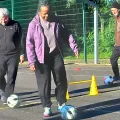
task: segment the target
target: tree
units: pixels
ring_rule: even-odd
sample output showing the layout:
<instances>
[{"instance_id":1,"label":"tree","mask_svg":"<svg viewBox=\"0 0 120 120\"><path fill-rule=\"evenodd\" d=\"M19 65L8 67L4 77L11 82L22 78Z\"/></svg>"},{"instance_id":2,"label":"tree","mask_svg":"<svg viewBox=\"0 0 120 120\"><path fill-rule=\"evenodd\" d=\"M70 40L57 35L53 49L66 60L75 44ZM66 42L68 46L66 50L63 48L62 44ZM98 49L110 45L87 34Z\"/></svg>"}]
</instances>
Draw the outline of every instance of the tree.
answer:
<instances>
[{"instance_id":1,"label":"tree","mask_svg":"<svg viewBox=\"0 0 120 120\"><path fill-rule=\"evenodd\" d=\"M109 13L110 9L109 11L111 3L115 1L113 0L88 0L95 3L96 5L97 3L98 9L98 13L100 20L101 28L101 32L105 31L104 30L104 23L105 21L104 16L106 15L110 15L110 11ZM70 6L75 4L77 0L65 0L67 1L66 6L66 7L70 7ZM86 6L89 8L87 8L89 12L93 12L94 10L92 6L88 5ZM120 1L120 0L116 0L119 1Z\"/></svg>"}]
</instances>

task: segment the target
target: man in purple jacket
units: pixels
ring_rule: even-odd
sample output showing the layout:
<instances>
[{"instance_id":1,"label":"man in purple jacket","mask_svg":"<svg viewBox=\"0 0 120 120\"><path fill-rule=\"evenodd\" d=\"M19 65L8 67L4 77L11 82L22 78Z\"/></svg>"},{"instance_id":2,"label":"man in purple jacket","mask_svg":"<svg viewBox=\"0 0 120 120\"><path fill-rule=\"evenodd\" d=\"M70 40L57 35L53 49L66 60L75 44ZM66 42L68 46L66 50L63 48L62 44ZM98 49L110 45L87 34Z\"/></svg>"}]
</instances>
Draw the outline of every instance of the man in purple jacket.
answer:
<instances>
[{"instance_id":1,"label":"man in purple jacket","mask_svg":"<svg viewBox=\"0 0 120 120\"><path fill-rule=\"evenodd\" d=\"M35 73L37 81L38 89L43 107L44 107L44 111L43 115L48 118L51 114L51 106L52 104L50 99L51 93L51 72L52 72L56 86L55 92L57 101L58 101L58 110L59 110L65 105L66 101L67 81L65 68L61 50L62 44L62 39L68 43L74 52L77 58L78 58L78 50L77 45L72 35L67 30L64 26L60 24L54 19L50 13L50 6L48 2L42 2L42 3L39 8L39 12L33 19L29 24L26 41L26 47L28 60L30 68L30 70L35 71Z\"/></svg>"}]
</instances>

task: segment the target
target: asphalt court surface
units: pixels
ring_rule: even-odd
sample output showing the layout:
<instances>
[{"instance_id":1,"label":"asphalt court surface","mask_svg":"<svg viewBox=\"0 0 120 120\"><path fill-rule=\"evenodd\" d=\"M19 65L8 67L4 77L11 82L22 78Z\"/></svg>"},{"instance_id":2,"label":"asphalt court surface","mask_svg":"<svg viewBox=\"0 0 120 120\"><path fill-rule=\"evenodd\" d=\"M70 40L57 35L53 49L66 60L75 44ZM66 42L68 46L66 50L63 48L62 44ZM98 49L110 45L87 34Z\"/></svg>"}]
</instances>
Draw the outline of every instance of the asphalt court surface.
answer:
<instances>
[{"instance_id":1,"label":"asphalt court surface","mask_svg":"<svg viewBox=\"0 0 120 120\"><path fill-rule=\"evenodd\" d=\"M94 96L89 96L88 93L89 95L90 82L88 83L77 84L71 85L68 86L68 90L70 94L70 100L68 100L68 104L73 104L71 105L77 106L76 107L78 111L78 116L77 120L120 120L120 83L117 83L112 86L110 86L104 85L103 81L103 77L106 75L113 75L111 68L109 65L87 65L79 64L67 63L69 64L65 64L67 73L67 77L69 82L73 81L90 80L93 74L96 77L99 94L100 95ZM18 96L19 94L21 104L19 108L15 109L12 109L7 106L4 106L1 101L0 103L0 120L44 120L43 115L43 110L39 97L37 89L36 81L34 73L30 71L27 65L20 65L19 69L16 83L15 92ZM56 101L54 93L55 85L52 78L52 85L51 94L52 98L51 99L53 103L52 108L53 112L53 116L52 116L46 120L61 120L61 118L57 110L57 101ZM80 68L79 72L78 70L77 72L75 68Z\"/></svg>"}]
</instances>

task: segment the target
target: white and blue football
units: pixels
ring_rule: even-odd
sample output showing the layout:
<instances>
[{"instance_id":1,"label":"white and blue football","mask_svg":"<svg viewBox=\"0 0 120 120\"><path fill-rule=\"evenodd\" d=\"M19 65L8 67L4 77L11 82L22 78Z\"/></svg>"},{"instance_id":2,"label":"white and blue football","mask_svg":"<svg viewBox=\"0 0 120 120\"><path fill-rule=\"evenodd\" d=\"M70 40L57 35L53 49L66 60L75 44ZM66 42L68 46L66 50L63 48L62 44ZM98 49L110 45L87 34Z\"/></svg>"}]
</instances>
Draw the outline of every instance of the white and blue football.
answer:
<instances>
[{"instance_id":1,"label":"white and blue football","mask_svg":"<svg viewBox=\"0 0 120 120\"><path fill-rule=\"evenodd\" d=\"M11 108L16 108L20 106L20 104L19 97L17 95L13 94L9 97L8 97L7 101L7 105Z\"/></svg>"},{"instance_id":2,"label":"white and blue football","mask_svg":"<svg viewBox=\"0 0 120 120\"><path fill-rule=\"evenodd\" d=\"M113 84L114 79L113 78L112 76L104 76L104 82L106 85L110 85Z\"/></svg>"},{"instance_id":3,"label":"white and blue football","mask_svg":"<svg viewBox=\"0 0 120 120\"><path fill-rule=\"evenodd\" d=\"M77 116L77 110L74 106L68 105L66 105L62 107L61 110L60 109L62 119L67 120L74 120Z\"/></svg>"}]
</instances>

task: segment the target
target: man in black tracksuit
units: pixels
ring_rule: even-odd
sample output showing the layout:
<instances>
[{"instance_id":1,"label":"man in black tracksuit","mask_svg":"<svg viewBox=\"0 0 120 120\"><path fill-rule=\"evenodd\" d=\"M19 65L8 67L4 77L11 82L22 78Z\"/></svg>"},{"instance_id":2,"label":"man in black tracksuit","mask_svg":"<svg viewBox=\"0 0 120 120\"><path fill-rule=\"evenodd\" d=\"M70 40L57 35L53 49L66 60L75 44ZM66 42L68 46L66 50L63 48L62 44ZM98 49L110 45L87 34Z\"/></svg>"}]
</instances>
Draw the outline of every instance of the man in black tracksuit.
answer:
<instances>
[{"instance_id":1,"label":"man in black tracksuit","mask_svg":"<svg viewBox=\"0 0 120 120\"><path fill-rule=\"evenodd\" d=\"M20 49L23 48L24 44L22 40L22 32L20 24L16 21L10 19L8 10L5 8L0 8L0 88L3 92L4 93L2 97L4 97L4 103L6 103L7 97L8 97L13 93L15 85L15 81L16 79L17 73L19 62L19 60L21 64L22 63L24 62L24 49ZM7 81L5 80L5 76L7 73Z\"/></svg>"}]
</instances>

